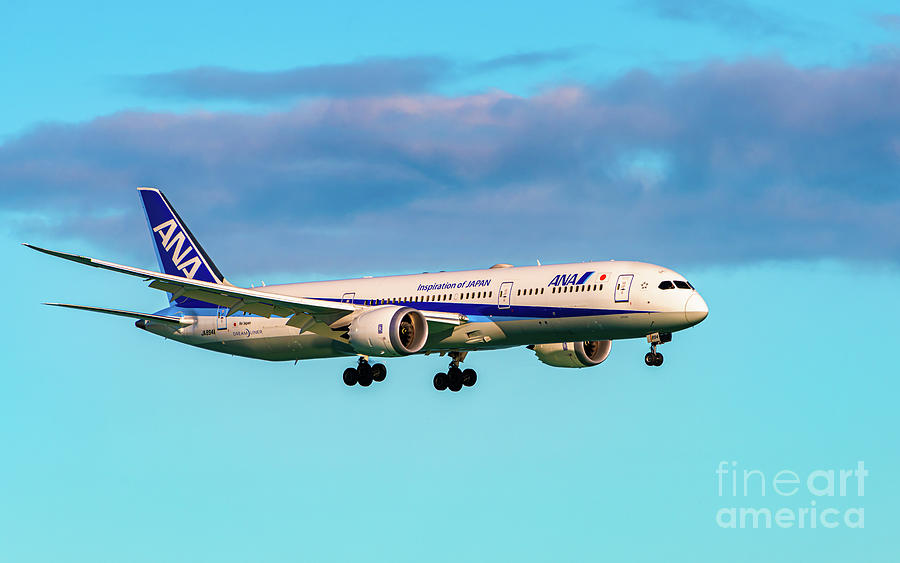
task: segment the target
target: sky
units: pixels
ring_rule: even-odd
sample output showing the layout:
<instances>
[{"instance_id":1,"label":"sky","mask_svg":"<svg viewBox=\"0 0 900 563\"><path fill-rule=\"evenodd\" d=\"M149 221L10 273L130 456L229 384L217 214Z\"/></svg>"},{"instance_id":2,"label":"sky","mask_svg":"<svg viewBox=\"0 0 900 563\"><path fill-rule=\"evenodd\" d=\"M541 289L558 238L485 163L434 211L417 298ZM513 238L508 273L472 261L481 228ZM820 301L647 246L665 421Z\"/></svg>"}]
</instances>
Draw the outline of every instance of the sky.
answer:
<instances>
[{"instance_id":1,"label":"sky","mask_svg":"<svg viewBox=\"0 0 900 563\"><path fill-rule=\"evenodd\" d=\"M8 329L0 384L0 561L595 560L895 560L900 464L890 335L900 307L893 293L900 279L900 12L887 3L655 2L469 3L311 6L293 3L4 3L0 53L0 257L9 267L1 283L16 322ZM156 268L135 186L161 187L230 281L244 285L444 269L631 258L663 264L684 274L708 301L711 317L662 347L667 362L658 370L643 365L646 342L617 340L606 363L586 370L551 369L524 349L470 354L465 363L480 373L476 387L456 394L434 392L429 378L446 364L433 356L391 360L387 382L365 389L342 385L343 359L278 364L221 356L159 339L123 320L41 307L45 300L152 311L166 300L137 281L37 255L18 244L28 242L142 267ZM728 467L777 474L867 468L865 494L835 496L758 494L718 495L716 469ZM716 518L729 507L865 509L862 529L725 529Z\"/></svg>"}]
</instances>

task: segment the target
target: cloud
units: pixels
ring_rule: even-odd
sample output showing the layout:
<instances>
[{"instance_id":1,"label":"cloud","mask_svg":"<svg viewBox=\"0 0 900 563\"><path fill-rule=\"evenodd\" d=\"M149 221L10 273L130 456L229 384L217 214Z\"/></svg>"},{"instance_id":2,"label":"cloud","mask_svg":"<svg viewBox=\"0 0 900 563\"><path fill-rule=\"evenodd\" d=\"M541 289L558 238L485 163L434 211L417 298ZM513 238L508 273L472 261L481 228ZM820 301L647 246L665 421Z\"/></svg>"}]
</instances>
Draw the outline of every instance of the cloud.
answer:
<instances>
[{"instance_id":1,"label":"cloud","mask_svg":"<svg viewBox=\"0 0 900 563\"><path fill-rule=\"evenodd\" d=\"M552 63L573 61L580 54L577 50L568 48L554 50L521 52L502 56L480 62L476 64L472 67L475 72L487 72L515 67L532 67Z\"/></svg>"},{"instance_id":2,"label":"cloud","mask_svg":"<svg viewBox=\"0 0 900 563\"><path fill-rule=\"evenodd\" d=\"M874 17L875 23L881 27L889 31L900 31L900 14L879 14Z\"/></svg>"},{"instance_id":3,"label":"cloud","mask_svg":"<svg viewBox=\"0 0 900 563\"><path fill-rule=\"evenodd\" d=\"M637 69L604 84L560 86L526 98L495 91L459 97L422 95L310 100L289 110L264 113L118 113L75 125L43 125L0 146L0 203L9 225L34 242L77 235L108 251L105 257L151 256L134 186L161 186L229 276L260 270L357 273L486 266L499 261L521 263L633 257L671 265L749 260L836 257L900 261L900 105L900 64L874 63L847 68L798 68L777 60L750 60L737 63L714 63L666 77Z\"/></svg>"},{"instance_id":4,"label":"cloud","mask_svg":"<svg viewBox=\"0 0 900 563\"><path fill-rule=\"evenodd\" d=\"M245 71L220 67L200 67L126 78L126 83L140 94L148 96L202 100L218 99L263 102L313 97L353 97L421 94L435 91L439 85L466 76L512 68L530 67L571 60L579 53L574 49L523 52L502 56L471 64L462 64L443 57L370 58L349 63L307 66L277 71Z\"/></svg>"},{"instance_id":5,"label":"cloud","mask_svg":"<svg viewBox=\"0 0 900 563\"><path fill-rule=\"evenodd\" d=\"M660 18L688 22L710 23L728 32L748 33L752 35L771 35L792 34L796 33L784 25L783 19L777 15L753 6L741 0L649 0L635 5L641 9L650 9Z\"/></svg>"},{"instance_id":6,"label":"cloud","mask_svg":"<svg viewBox=\"0 0 900 563\"><path fill-rule=\"evenodd\" d=\"M351 63L309 66L280 71L262 72L243 71L219 67L200 67L131 78L133 84L143 95L197 99L231 99L253 101L273 100L306 96L329 96L344 97L365 95L374 96L402 93L418 93L430 90L452 70L452 62L440 57L412 57L408 58L373 58Z\"/></svg>"}]
</instances>

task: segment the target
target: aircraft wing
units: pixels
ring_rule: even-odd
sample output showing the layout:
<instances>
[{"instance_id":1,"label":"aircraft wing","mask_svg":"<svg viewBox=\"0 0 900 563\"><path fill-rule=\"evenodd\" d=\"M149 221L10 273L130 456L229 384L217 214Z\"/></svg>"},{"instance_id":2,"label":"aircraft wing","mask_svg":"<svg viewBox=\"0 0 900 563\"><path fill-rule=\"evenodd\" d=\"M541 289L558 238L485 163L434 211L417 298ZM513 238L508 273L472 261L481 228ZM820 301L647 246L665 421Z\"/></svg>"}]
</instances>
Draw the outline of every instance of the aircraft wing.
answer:
<instances>
[{"instance_id":1,"label":"aircraft wing","mask_svg":"<svg viewBox=\"0 0 900 563\"><path fill-rule=\"evenodd\" d=\"M47 254L82 264L142 278L150 282L149 287L174 294L172 299L184 296L229 308L228 315L241 311L268 317L272 316L289 317L288 325L336 339L342 338L346 331L333 330L332 325L346 325L338 322L351 316L364 308L353 304L297 297L186 278L118 264L79 255L46 249L25 243L28 248ZM454 313L422 311L429 323L447 326L459 325L466 321L465 317Z\"/></svg>"},{"instance_id":2,"label":"aircraft wing","mask_svg":"<svg viewBox=\"0 0 900 563\"><path fill-rule=\"evenodd\" d=\"M191 325L194 322L181 317L157 315L123 310L105 308L89 306L58 303L43 303L46 305L82 310L132 318L147 320L157 322L167 323L177 326Z\"/></svg>"}]
</instances>

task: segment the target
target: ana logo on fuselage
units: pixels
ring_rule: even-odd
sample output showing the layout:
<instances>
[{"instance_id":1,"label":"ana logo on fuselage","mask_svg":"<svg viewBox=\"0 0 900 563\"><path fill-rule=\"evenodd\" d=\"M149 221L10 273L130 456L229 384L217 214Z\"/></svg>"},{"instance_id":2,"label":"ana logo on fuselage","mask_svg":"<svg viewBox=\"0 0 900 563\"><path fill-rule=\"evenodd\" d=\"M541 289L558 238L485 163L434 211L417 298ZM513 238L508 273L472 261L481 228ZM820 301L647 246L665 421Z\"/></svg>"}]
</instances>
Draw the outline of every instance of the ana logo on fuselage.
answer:
<instances>
[{"instance_id":1,"label":"ana logo on fuselage","mask_svg":"<svg viewBox=\"0 0 900 563\"><path fill-rule=\"evenodd\" d=\"M583 274L579 277L579 274L575 273L571 274L560 274L555 276L547 286L556 286L579 285L584 284L591 275L595 273L594 271L590 271Z\"/></svg>"},{"instance_id":2,"label":"ana logo on fuselage","mask_svg":"<svg viewBox=\"0 0 900 563\"><path fill-rule=\"evenodd\" d=\"M187 259L188 255L195 249L188 243L184 232L179 229L175 219L171 219L153 228L153 232L159 234L161 238L161 245L170 256L173 263L178 270L182 271L185 277L192 279L201 265L200 257L195 254L192 258Z\"/></svg>"}]
</instances>

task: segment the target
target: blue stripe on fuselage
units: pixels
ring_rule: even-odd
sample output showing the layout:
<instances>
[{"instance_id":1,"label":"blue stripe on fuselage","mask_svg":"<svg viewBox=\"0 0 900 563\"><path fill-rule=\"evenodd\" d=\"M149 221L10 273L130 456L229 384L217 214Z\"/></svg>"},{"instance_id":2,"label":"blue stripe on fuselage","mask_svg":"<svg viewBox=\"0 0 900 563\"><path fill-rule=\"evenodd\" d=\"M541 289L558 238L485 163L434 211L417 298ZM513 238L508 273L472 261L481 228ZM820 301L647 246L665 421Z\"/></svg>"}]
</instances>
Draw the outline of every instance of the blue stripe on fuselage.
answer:
<instances>
[{"instance_id":1,"label":"blue stripe on fuselage","mask_svg":"<svg viewBox=\"0 0 900 563\"><path fill-rule=\"evenodd\" d=\"M432 311L458 313L469 316L517 317L528 318L560 318L656 312L644 310L576 308L541 306L513 305L508 308L500 309L497 304L475 303L441 302L418 302L398 301L394 303L385 303L386 306L391 304L419 309L423 311ZM310 299L317 299L325 301L342 302L342 299L332 298L310 297ZM366 300L354 299L352 305L365 305Z\"/></svg>"},{"instance_id":2,"label":"blue stripe on fuselage","mask_svg":"<svg viewBox=\"0 0 900 563\"><path fill-rule=\"evenodd\" d=\"M463 303L453 302L415 302L399 301L395 303L386 303L378 306L389 305L405 306L424 311L448 312L462 314L468 317L502 317L497 320L512 320L577 317L646 313L657 312L646 310L611 309L577 308L514 305L508 308L500 309L496 304ZM192 315L203 316L217 316L218 308L201 307L195 308L178 307L168 307L155 314L172 316L190 310ZM346 302L339 298L308 297L306 298L332 302ZM369 300L354 299L352 304L362 306ZM237 313L232 316L248 317L260 317L260 315ZM420 307L427 304L427 308Z\"/></svg>"}]
</instances>

